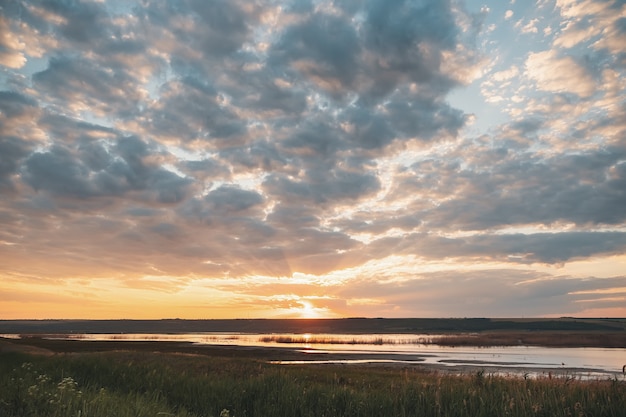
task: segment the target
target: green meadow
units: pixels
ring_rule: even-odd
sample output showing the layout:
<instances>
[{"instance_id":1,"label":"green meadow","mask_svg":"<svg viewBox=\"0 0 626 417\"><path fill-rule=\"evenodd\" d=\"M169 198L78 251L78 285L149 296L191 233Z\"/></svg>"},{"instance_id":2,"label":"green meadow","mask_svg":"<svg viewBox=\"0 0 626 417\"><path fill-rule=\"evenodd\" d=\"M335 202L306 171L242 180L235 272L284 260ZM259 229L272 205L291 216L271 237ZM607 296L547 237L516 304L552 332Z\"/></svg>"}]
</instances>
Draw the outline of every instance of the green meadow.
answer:
<instances>
[{"instance_id":1,"label":"green meadow","mask_svg":"<svg viewBox=\"0 0 626 417\"><path fill-rule=\"evenodd\" d=\"M0 353L0 417L50 416L101 417L108 416L182 416L249 417L416 416L624 416L626 412L626 382L621 379L584 381L568 378L535 379L495 377L481 371L461 376L429 371L414 367L349 366L334 365L290 366L269 364L263 358L211 356L168 353L145 352L89 352L43 356L14 352Z\"/></svg>"}]
</instances>

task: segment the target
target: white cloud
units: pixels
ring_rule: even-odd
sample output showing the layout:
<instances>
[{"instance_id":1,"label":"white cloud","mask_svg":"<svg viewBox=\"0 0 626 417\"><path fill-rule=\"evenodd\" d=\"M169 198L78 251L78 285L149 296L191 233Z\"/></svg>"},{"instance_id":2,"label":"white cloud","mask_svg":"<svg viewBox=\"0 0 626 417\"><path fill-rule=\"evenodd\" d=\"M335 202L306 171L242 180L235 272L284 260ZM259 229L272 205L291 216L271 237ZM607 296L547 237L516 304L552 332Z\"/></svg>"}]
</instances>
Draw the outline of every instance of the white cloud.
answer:
<instances>
[{"instance_id":1,"label":"white cloud","mask_svg":"<svg viewBox=\"0 0 626 417\"><path fill-rule=\"evenodd\" d=\"M22 52L25 48L25 45L17 35L11 31L7 20L0 15L0 65L2 65L9 68L16 69L22 68L26 63L26 58Z\"/></svg>"},{"instance_id":2,"label":"white cloud","mask_svg":"<svg viewBox=\"0 0 626 417\"><path fill-rule=\"evenodd\" d=\"M623 29L623 22L626 17L626 4L587 0L558 0L556 5L564 22L563 29L553 42L555 46L570 48L591 41L591 46L596 49L607 48L612 54L618 54L626 50L626 35Z\"/></svg>"},{"instance_id":3,"label":"white cloud","mask_svg":"<svg viewBox=\"0 0 626 417\"><path fill-rule=\"evenodd\" d=\"M497 72L492 75L492 80L500 82L504 81L509 80L513 78L519 74L519 71L517 66L511 66L510 68Z\"/></svg>"},{"instance_id":4,"label":"white cloud","mask_svg":"<svg viewBox=\"0 0 626 417\"><path fill-rule=\"evenodd\" d=\"M513 16L514 12L510 9L505 12L505 20L509 20Z\"/></svg>"},{"instance_id":5,"label":"white cloud","mask_svg":"<svg viewBox=\"0 0 626 417\"><path fill-rule=\"evenodd\" d=\"M568 18L579 18L587 15L599 13L605 11L607 8L607 2L602 2L591 0L556 0L556 7L559 9L562 16Z\"/></svg>"},{"instance_id":6,"label":"white cloud","mask_svg":"<svg viewBox=\"0 0 626 417\"><path fill-rule=\"evenodd\" d=\"M545 91L571 93L583 97L589 97L594 93L596 86L593 79L584 67L580 66L572 57L558 57L556 51L545 51L537 53L531 53L526 62L526 75L537 83L538 88Z\"/></svg>"},{"instance_id":7,"label":"white cloud","mask_svg":"<svg viewBox=\"0 0 626 417\"><path fill-rule=\"evenodd\" d=\"M520 29L522 33L537 33L538 31L537 27L536 26L539 21L539 19L535 18L536 19L532 19L525 24L523 23L523 19L518 20L515 25L515 27Z\"/></svg>"},{"instance_id":8,"label":"white cloud","mask_svg":"<svg viewBox=\"0 0 626 417\"><path fill-rule=\"evenodd\" d=\"M579 27L575 22L569 22L561 32L559 36L554 39L554 45L558 47L569 48L573 47L597 35L601 32L602 28L593 25L585 27Z\"/></svg>"}]
</instances>

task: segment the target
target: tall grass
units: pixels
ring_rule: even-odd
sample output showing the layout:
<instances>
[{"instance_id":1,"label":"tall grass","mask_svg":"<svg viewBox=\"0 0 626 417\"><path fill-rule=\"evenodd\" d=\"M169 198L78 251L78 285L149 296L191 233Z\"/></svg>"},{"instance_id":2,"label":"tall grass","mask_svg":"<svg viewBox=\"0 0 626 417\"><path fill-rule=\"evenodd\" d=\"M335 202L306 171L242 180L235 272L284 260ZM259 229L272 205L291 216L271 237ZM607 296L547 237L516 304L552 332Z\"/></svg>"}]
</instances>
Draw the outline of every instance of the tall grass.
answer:
<instances>
[{"instance_id":1,"label":"tall grass","mask_svg":"<svg viewBox=\"0 0 626 417\"><path fill-rule=\"evenodd\" d=\"M291 344L319 344L342 345L421 345L432 344L432 337L427 337L403 338L402 339L394 338L387 338L379 336L371 337L361 337L345 338L311 335L268 335L259 337L260 342L268 343Z\"/></svg>"},{"instance_id":2,"label":"tall grass","mask_svg":"<svg viewBox=\"0 0 626 417\"><path fill-rule=\"evenodd\" d=\"M626 348L626 332L591 333L587 332L520 332L502 331L500 332L465 333L446 334L414 337L405 337L401 338L380 336L366 337L361 336L352 338L313 335L270 335L258 337L260 342L286 344L329 344L334 345L338 344L355 345L430 345L453 346L515 346L519 345L532 346L561 347L593 347Z\"/></svg>"},{"instance_id":3,"label":"tall grass","mask_svg":"<svg viewBox=\"0 0 626 417\"><path fill-rule=\"evenodd\" d=\"M396 368L337 366L278 366L251 359L210 357L168 354L109 352L38 357L19 354L0 354L0 417L27 416L203 416L237 417L268 416L309 417L317 416L541 416L623 416L626 409L626 383L620 380L584 381L569 379L510 379L492 376L481 372L460 377L421 371L416 368Z\"/></svg>"}]
</instances>

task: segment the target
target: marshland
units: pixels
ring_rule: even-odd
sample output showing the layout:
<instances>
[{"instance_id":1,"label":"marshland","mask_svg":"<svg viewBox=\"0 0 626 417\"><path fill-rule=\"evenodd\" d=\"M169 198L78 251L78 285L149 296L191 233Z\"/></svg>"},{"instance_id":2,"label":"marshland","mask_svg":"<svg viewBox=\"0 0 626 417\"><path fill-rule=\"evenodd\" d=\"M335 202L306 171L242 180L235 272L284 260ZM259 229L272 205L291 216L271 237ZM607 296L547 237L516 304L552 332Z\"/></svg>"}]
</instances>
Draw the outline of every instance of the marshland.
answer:
<instances>
[{"instance_id":1,"label":"marshland","mask_svg":"<svg viewBox=\"0 0 626 417\"><path fill-rule=\"evenodd\" d=\"M403 335L404 340L433 343L447 341L456 346L469 344L485 353L485 344L517 347L520 342L548 350L546 341L557 340L571 350L594 343L614 353L624 353L624 320L551 320L509 321L485 320L480 322L460 319L435 321L375 319L341 320L206 322L169 321L77 322L60 321L40 322L0 322L0 331L18 338L0 340L0 415L5 416L273 416L381 416L413 415L434 416L523 416L588 415L621 416L626 408L626 382L619 368L613 373L586 379L574 372L554 370L509 372L478 361L462 366L453 362L436 364L427 358L404 361L358 361L358 352L343 352L344 361L311 361L311 352L298 347L300 343L324 342L330 345L340 339L348 324L352 324L354 348L382 348L397 335ZM221 333L248 334L254 326L256 339L267 338L274 345L200 344L177 339L182 333L171 331L177 323L178 329L188 332ZM142 340L126 341L127 330L146 337ZM162 340L149 337L156 331L171 338ZM115 329L118 338L98 338ZM271 337L277 330L284 332ZM329 353L318 352L323 358Z\"/></svg>"},{"instance_id":2,"label":"marshland","mask_svg":"<svg viewBox=\"0 0 626 417\"><path fill-rule=\"evenodd\" d=\"M241 351L234 357L226 350L215 350L210 354L184 354L173 352L154 352L147 349L131 351L110 351L47 355L6 352L0 354L0 416L217 416L454 416L558 416L583 415L622 416L626 405L626 383L618 378L588 381L565 377L524 378L495 376L480 370L461 375L456 375L414 367L356 366L327 365L323 366L283 366L271 364L258 351Z\"/></svg>"}]
</instances>

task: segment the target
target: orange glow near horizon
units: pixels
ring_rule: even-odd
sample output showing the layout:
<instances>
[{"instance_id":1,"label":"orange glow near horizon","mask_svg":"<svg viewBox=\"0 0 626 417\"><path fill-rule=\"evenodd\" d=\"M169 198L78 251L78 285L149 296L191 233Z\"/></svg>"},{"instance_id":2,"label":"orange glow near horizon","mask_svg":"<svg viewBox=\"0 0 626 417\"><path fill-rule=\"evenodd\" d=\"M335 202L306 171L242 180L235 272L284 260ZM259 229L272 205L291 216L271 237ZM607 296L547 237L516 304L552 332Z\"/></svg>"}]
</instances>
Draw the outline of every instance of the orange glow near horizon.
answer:
<instances>
[{"instance_id":1,"label":"orange glow near horizon","mask_svg":"<svg viewBox=\"0 0 626 417\"><path fill-rule=\"evenodd\" d=\"M489 316L480 310L473 314L471 308L480 308L480 302L467 304L465 300L485 297L485 292L500 281L504 281L503 287L494 287L494 296L502 296L504 291L512 291L506 296L513 297L521 290L554 282L556 278L552 273L566 269L573 275L573 267L545 269L547 273L527 279L529 268L520 266L516 270L508 269L507 274L520 277L512 279L498 273L506 265L492 264L438 263L424 263L418 258L394 256L377 261L370 261L359 267L335 271L322 275L296 273L291 277L250 276L237 278L209 278L162 276L151 276L79 279L57 279L49 283L45 280L22 282L13 276L0 280L0 319L153 319L170 318L193 319L282 318L393 317L416 317ZM599 285L604 280L613 284L567 292L564 296L572 298L570 310L556 313L534 314L539 317L557 317L565 315L584 317L625 317L626 291L623 281L615 280L610 276L597 278ZM457 312L442 313L437 311L438 304L449 303L448 294L437 284L448 285L443 277L474 276L475 270L491 271L496 280L485 286L479 281L459 280L456 286L465 285L458 296ZM624 256L606 258L607 274L614 273L618 265L624 263ZM405 286L407 290L396 294L384 292L386 287ZM587 263L576 261L582 272L578 282L585 282ZM349 298L343 294L365 284L362 290ZM523 311L508 316L533 316L533 311ZM592 259L590 265L598 265L602 260ZM563 284L568 284L575 278L568 278ZM420 268L427 271L419 275ZM496 317L504 314L494 313Z\"/></svg>"}]
</instances>

